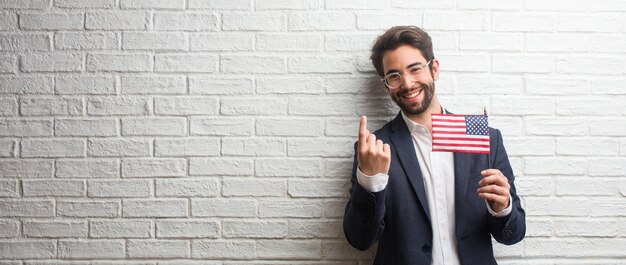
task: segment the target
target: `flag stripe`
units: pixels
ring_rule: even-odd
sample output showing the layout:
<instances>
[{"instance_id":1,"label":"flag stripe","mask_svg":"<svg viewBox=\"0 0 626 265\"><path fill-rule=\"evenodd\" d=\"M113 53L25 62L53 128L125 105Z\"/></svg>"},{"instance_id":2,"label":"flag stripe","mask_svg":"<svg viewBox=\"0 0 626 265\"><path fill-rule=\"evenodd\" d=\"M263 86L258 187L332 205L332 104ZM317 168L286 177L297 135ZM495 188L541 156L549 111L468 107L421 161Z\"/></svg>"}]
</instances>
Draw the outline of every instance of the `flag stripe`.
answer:
<instances>
[{"instance_id":1,"label":"flag stripe","mask_svg":"<svg viewBox=\"0 0 626 265\"><path fill-rule=\"evenodd\" d=\"M460 152L489 154L490 146L487 116L481 115L441 114L432 114L432 151Z\"/></svg>"}]
</instances>

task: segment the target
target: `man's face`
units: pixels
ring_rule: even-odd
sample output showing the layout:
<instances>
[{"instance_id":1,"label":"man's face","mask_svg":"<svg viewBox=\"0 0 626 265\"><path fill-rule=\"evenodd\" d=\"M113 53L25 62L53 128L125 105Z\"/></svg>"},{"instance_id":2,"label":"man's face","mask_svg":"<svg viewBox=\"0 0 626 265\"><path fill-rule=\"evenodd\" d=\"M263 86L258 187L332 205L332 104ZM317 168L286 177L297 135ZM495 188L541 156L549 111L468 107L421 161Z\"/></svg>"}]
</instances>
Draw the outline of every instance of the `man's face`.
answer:
<instances>
[{"instance_id":1,"label":"man's face","mask_svg":"<svg viewBox=\"0 0 626 265\"><path fill-rule=\"evenodd\" d=\"M382 59L384 74L386 76L392 73L400 73L402 81L400 86L396 88L392 88L386 87L389 94L393 100L407 115L414 114L421 114L428 108L434 96L434 92L435 88L434 81L438 79L438 62L435 58L431 63L432 67L432 73L426 65L427 61L423 56L419 49L413 47L408 45L402 45L396 49L385 52ZM416 69L420 74L410 74L416 73ZM420 66L424 68L419 70Z\"/></svg>"}]
</instances>

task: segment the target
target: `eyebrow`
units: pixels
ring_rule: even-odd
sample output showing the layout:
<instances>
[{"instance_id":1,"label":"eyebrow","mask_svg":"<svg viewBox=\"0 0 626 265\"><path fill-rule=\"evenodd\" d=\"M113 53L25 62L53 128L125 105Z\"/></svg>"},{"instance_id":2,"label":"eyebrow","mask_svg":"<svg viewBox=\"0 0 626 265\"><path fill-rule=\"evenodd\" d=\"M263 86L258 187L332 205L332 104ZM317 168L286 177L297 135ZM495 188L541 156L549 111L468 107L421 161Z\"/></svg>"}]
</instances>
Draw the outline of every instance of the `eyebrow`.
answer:
<instances>
[{"instance_id":1,"label":"eyebrow","mask_svg":"<svg viewBox=\"0 0 626 265\"><path fill-rule=\"evenodd\" d=\"M423 63L421 62L416 62L411 64L406 67L407 69L411 68L415 66L423 65ZM390 74L392 73L396 73L400 71L393 69L390 70L385 73L385 76Z\"/></svg>"}]
</instances>

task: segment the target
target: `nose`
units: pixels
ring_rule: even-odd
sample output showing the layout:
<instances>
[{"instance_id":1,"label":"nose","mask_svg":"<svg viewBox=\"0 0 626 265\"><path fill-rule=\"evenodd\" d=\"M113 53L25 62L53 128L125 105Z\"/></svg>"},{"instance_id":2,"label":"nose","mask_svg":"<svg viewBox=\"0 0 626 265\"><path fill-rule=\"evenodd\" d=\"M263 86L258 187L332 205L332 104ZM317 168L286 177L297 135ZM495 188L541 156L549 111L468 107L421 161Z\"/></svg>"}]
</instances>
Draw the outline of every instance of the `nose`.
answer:
<instances>
[{"instance_id":1,"label":"nose","mask_svg":"<svg viewBox=\"0 0 626 265\"><path fill-rule=\"evenodd\" d=\"M415 80L412 79L410 75L404 74L402 76L401 74L402 86L400 87L405 88L411 88L413 85L415 81Z\"/></svg>"}]
</instances>

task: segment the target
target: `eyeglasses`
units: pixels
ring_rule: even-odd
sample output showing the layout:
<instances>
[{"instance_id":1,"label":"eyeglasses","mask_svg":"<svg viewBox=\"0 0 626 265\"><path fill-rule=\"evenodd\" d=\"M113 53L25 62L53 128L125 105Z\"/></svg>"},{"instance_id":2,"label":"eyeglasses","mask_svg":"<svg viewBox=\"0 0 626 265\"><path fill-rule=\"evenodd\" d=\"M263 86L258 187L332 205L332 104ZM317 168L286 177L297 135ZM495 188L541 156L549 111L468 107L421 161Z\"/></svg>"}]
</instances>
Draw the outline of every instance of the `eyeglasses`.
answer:
<instances>
[{"instance_id":1,"label":"eyeglasses","mask_svg":"<svg viewBox=\"0 0 626 265\"><path fill-rule=\"evenodd\" d=\"M387 75L383 78L381 80L388 88L393 89L399 88L402 84L403 80L403 75L407 75L413 81L414 81L427 70L424 69L429 66L432 60L429 60L426 64L414 66L409 69L408 73L403 73L397 72L391 73Z\"/></svg>"}]
</instances>

